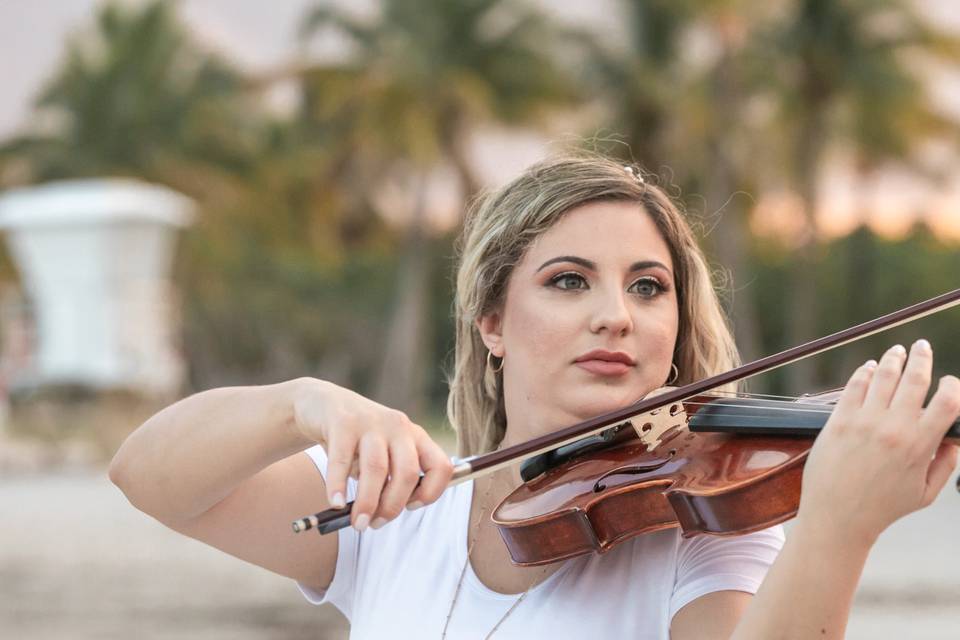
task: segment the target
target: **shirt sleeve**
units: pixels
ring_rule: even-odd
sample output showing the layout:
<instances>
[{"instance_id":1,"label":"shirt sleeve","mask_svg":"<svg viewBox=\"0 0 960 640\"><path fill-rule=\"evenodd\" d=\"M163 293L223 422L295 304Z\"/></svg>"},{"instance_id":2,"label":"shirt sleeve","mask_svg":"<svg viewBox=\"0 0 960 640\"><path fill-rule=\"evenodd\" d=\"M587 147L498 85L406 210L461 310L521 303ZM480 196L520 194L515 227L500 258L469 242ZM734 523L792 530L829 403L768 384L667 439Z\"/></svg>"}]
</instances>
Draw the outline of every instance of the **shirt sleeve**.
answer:
<instances>
[{"instance_id":1,"label":"shirt sleeve","mask_svg":"<svg viewBox=\"0 0 960 640\"><path fill-rule=\"evenodd\" d=\"M716 591L733 590L755 594L782 547L785 539L782 525L778 525L755 533L732 537L702 535L680 540L677 555L676 578L670 602L669 620L685 605L702 596Z\"/></svg>"},{"instance_id":2,"label":"shirt sleeve","mask_svg":"<svg viewBox=\"0 0 960 640\"><path fill-rule=\"evenodd\" d=\"M334 604L349 620L352 613L359 553L360 533L350 526L338 530L338 552L334 576L326 591L317 591L297 581L297 587L309 603L317 605L328 603ZM327 455L321 446L317 445L304 451L313 461L321 475L326 479L327 467ZM347 483L346 500L355 500L357 488L356 480L349 478Z\"/></svg>"}]
</instances>

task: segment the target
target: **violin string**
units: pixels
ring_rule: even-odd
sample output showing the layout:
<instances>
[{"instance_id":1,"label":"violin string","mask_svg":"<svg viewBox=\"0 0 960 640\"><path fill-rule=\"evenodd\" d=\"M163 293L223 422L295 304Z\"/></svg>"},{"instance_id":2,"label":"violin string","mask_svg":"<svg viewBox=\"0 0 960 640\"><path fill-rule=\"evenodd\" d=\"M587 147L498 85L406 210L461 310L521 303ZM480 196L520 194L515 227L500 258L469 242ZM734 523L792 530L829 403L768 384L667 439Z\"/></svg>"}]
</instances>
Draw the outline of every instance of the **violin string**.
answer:
<instances>
[{"instance_id":1,"label":"violin string","mask_svg":"<svg viewBox=\"0 0 960 640\"><path fill-rule=\"evenodd\" d=\"M715 389L702 395L710 395L714 394L734 398L746 398L779 400L795 402L799 399L797 396L792 396L769 394L727 391L719 389Z\"/></svg>"},{"instance_id":2,"label":"violin string","mask_svg":"<svg viewBox=\"0 0 960 640\"><path fill-rule=\"evenodd\" d=\"M721 406L741 408L752 408L787 411L799 411L825 413L832 413L834 404L807 403L799 402L799 397L770 394L735 392L716 389L701 395L726 400L733 400L740 399L749 400L754 399L762 401L766 401L790 403L793 407L779 407L762 404L751 405L747 402L734 404L725 404L717 401L699 402L691 400L680 401L685 405L700 406ZM817 407L831 407L822 409Z\"/></svg>"}]
</instances>

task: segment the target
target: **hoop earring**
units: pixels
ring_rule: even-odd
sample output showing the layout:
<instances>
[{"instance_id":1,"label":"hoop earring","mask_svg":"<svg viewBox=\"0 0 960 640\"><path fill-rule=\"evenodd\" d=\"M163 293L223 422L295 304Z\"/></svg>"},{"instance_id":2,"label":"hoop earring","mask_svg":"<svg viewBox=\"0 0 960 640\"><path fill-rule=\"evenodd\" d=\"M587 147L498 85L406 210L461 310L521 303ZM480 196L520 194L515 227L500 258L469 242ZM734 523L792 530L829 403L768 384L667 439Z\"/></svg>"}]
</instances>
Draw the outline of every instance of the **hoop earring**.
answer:
<instances>
[{"instance_id":1,"label":"hoop earring","mask_svg":"<svg viewBox=\"0 0 960 640\"><path fill-rule=\"evenodd\" d=\"M501 362L499 367L493 367L491 360L493 356L492 351L488 351L487 358L487 367L491 369L495 373L502 371L504 364L504 358L500 358Z\"/></svg>"},{"instance_id":2,"label":"hoop earring","mask_svg":"<svg viewBox=\"0 0 960 640\"><path fill-rule=\"evenodd\" d=\"M672 373L670 377L665 384L667 385L671 385L676 382L679 377L679 371L677 366L675 363L671 363L671 367Z\"/></svg>"}]
</instances>

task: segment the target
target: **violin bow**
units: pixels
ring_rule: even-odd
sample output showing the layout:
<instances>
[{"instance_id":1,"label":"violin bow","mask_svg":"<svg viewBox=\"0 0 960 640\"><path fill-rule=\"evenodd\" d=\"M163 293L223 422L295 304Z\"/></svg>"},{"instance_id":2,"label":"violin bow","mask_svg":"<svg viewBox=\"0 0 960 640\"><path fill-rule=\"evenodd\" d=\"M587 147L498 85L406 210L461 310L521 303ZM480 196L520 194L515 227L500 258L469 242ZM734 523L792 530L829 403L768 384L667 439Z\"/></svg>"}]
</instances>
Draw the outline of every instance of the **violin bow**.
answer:
<instances>
[{"instance_id":1,"label":"violin bow","mask_svg":"<svg viewBox=\"0 0 960 640\"><path fill-rule=\"evenodd\" d=\"M641 400L629 406L503 449L455 461L453 475L447 487L485 475L520 461L572 443L601 432L613 425L625 422L631 418L693 397L722 386L764 373L932 314L960 305L960 288L880 317L820 338L756 360L725 372ZM316 527L322 535L349 526L352 501L341 508L329 509L292 522L293 531L297 533Z\"/></svg>"}]
</instances>

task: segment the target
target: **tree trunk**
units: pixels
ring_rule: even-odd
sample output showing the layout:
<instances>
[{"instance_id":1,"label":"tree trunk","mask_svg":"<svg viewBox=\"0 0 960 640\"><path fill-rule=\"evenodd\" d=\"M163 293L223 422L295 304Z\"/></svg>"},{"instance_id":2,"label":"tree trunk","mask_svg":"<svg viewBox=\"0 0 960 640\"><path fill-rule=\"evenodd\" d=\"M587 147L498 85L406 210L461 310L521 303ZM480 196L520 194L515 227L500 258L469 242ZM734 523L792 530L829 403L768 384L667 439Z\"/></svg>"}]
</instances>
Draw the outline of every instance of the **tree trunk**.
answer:
<instances>
[{"instance_id":1,"label":"tree trunk","mask_svg":"<svg viewBox=\"0 0 960 640\"><path fill-rule=\"evenodd\" d=\"M824 145L824 107L815 100L806 106L808 110L802 120L796 144L795 172L797 187L803 208L804 224L792 262L789 281L786 327L787 344L783 347L791 347L817 338L817 321L819 309L817 291L818 230L815 211L817 194L816 176ZM813 359L806 358L785 368L789 394L804 393L811 391L816 381L816 372Z\"/></svg>"},{"instance_id":2,"label":"tree trunk","mask_svg":"<svg viewBox=\"0 0 960 640\"><path fill-rule=\"evenodd\" d=\"M425 317L428 299L428 281L430 270L427 239L425 233L426 175L425 170L416 177L416 195L413 216L405 238L398 274L397 294L391 319L387 332L387 338L374 395L376 401L405 412L415 421L423 418L426 407L425 373L432 359L431 342L427 333L430 326Z\"/></svg>"},{"instance_id":3,"label":"tree trunk","mask_svg":"<svg viewBox=\"0 0 960 640\"><path fill-rule=\"evenodd\" d=\"M465 205L469 205L478 194L481 187L474 170L468 159L469 153L467 142L467 132L459 116L453 116L452 121L445 132L446 146L446 154L453 165L460 184L462 200Z\"/></svg>"},{"instance_id":4,"label":"tree trunk","mask_svg":"<svg viewBox=\"0 0 960 640\"><path fill-rule=\"evenodd\" d=\"M721 265L731 273L731 299L729 311L736 341L742 357L746 362L761 356L762 350L755 307L751 293L742 287L747 280L746 275L749 250L744 207L732 198L738 183L736 166L725 146L729 141L729 137L716 128L707 141L708 170L703 173L706 177L705 190L706 207L709 212L721 212L722 218L713 231L714 249ZM739 118L737 80L728 49L714 69L711 85L711 95L716 108L718 122L736 122ZM753 387L760 385L763 381L753 381Z\"/></svg>"}]
</instances>

